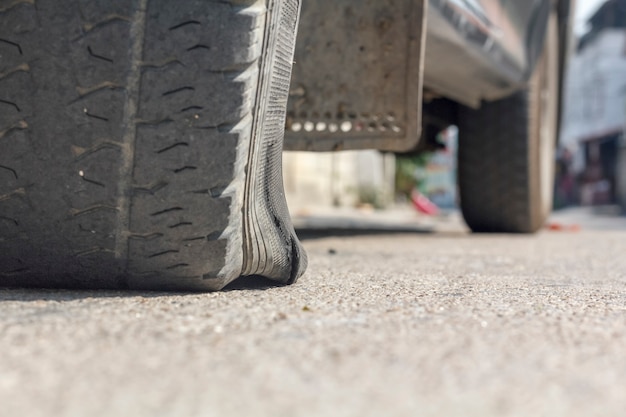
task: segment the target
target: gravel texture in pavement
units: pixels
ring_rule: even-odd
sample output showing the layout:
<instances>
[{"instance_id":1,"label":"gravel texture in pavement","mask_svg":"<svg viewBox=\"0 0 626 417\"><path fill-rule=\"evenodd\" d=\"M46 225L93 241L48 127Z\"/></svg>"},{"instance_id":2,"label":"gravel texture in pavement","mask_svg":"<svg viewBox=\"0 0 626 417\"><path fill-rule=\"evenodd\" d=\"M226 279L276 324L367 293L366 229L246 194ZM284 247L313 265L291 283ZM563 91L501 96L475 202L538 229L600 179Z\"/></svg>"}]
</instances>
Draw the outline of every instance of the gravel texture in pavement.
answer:
<instances>
[{"instance_id":1,"label":"gravel texture in pavement","mask_svg":"<svg viewBox=\"0 0 626 417\"><path fill-rule=\"evenodd\" d=\"M0 293L0 416L359 416L623 416L626 409L626 221L617 217L603 230L544 232L537 236L469 235L463 229L423 234L414 229L344 231L340 236L306 232L304 241L310 257L309 272L293 287L266 287L264 282L240 282L225 292L209 294L182 294L2 289Z\"/></svg>"}]
</instances>

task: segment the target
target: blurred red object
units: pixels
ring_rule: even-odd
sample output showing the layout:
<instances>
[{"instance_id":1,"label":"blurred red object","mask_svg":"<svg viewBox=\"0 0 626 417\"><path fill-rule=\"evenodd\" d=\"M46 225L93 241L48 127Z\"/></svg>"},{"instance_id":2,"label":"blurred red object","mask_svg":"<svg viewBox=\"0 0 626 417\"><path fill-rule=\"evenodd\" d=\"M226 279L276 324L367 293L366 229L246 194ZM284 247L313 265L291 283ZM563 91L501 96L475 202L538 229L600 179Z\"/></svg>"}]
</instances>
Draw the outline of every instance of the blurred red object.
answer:
<instances>
[{"instance_id":1,"label":"blurred red object","mask_svg":"<svg viewBox=\"0 0 626 417\"><path fill-rule=\"evenodd\" d=\"M547 223L546 228L551 231L556 231L577 232L581 230L580 225L576 224L567 225L560 223L557 222Z\"/></svg>"},{"instance_id":2,"label":"blurred red object","mask_svg":"<svg viewBox=\"0 0 626 417\"><path fill-rule=\"evenodd\" d=\"M439 209L437 205L436 205L420 192L414 189L411 193L411 201L415 209L421 213L431 216L439 214Z\"/></svg>"}]
</instances>

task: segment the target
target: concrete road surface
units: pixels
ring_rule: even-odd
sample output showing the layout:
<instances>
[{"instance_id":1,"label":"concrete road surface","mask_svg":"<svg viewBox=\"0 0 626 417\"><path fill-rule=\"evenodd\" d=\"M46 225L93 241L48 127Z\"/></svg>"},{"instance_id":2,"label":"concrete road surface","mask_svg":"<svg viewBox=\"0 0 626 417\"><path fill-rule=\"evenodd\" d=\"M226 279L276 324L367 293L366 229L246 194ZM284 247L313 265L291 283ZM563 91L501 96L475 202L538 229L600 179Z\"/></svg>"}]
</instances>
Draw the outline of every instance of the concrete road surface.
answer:
<instances>
[{"instance_id":1,"label":"concrete road surface","mask_svg":"<svg viewBox=\"0 0 626 417\"><path fill-rule=\"evenodd\" d=\"M433 233L420 233L420 227L358 228L336 236L318 229L303 232L311 263L308 273L296 286L285 288L263 288L263 283L240 283L228 292L190 295L153 293L0 290L0 416L33 416L399 416L626 416L626 219L592 217L577 210L556 218L561 222L582 224L582 231L547 231L537 236L471 236L461 228L445 227Z\"/></svg>"}]
</instances>

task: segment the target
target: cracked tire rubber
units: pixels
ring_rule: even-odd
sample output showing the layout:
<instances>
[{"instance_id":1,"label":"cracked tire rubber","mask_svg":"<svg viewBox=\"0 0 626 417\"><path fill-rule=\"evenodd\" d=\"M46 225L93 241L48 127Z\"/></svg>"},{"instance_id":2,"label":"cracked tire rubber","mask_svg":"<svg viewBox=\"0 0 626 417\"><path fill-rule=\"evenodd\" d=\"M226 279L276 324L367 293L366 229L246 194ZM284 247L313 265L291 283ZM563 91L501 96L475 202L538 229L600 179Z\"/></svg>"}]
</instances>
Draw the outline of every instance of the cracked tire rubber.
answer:
<instances>
[{"instance_id":1,"label":"cracked tire rubber","mask_svg":"<svg viewBox=\"0 0 626 417\"><path fill-rule=\"evenodd\" d=\"M552 208L554 168L554 155L556 143L558 98L558 34L556 30L556 17L552 16L549 22L544 52L530 81L528 89L501 100L484 104L477 110L461 107L459 115L459 182L461 210L468 226L475 232L500 233L534 233L543 226Z\"/></svg>"},{"instance_id":2,"label":"cracked tire rubber","mask_svg":"<svg viewBox=\"0 0 626 417\"><path fill-rule=\"evenodd\" d=\"M306 257L296 237L285 204L281 172L283 129L300 0L107 0L13 0L0 3L0 286L174 290L218 290L242 275L260 275L286 284L294 282L306 269Z\"/></svg>"}]
</instances>

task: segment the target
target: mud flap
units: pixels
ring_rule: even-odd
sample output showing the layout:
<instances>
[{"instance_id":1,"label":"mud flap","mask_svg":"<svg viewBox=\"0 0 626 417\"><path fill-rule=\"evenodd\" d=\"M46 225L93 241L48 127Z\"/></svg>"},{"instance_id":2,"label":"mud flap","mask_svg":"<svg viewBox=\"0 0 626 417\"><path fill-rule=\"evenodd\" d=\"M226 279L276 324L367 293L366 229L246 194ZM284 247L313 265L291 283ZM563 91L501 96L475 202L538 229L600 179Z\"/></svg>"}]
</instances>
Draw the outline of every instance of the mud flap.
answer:
<instances>
[{"instance_id":1,"label":"mud flap","mask_svg":"<svg viewBox=\"0 0 626 417\"><path fill-rule=\"evenodd\" d=\"M420 139L421 121L423 60L427 0L316 0L303 2L288 109L285 146L285 150L330 151L372 148L389 151L406 151L414 148Z\"/></svg>"}]
</instances>

